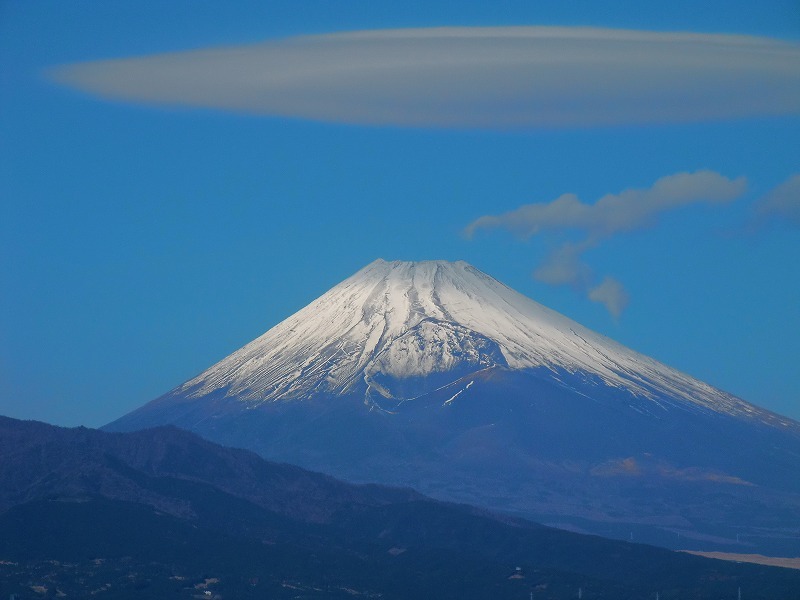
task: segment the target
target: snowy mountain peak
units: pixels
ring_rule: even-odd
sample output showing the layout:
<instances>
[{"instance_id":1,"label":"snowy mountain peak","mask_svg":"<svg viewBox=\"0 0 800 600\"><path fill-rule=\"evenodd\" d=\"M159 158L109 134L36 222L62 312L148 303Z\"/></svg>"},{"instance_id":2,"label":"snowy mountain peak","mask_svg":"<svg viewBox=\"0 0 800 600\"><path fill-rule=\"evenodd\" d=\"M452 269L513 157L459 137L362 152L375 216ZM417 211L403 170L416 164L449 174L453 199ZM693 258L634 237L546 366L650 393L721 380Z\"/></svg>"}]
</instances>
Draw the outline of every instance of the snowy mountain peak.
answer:
<instances>
[{"instance_id":1,"label":"snowy mountain peak","mask_svg":"<svg viewBox=\"0 0 800 600\"><path fill-rule=\"evenodd\" d=\"M651 410L664 410L668 404L773 420L777 418L736 398L601 336L520 294L463 261L390 262L377 259L269 331L171 393L191 400L219 390L253 407L263 403L332 395L363 394L366 403L399 404L477 372L493 368L541 372L569 387L577 382L625 389L635 397L646 400Z\"/></svg>"},{"instance_id":2,"label":"snowy mountain peak","mask_svg":"<svg viewBox=\"0 0 800 600\"><path fill-rule=\"evenodd\" d=\"M110 431L129 431L170 423L230 446L247 448L273 460L293 463L350 480L412 487L446 500L471 503L549 523L565 524L608 536L610 523L619 524L612 536L646 531L650 542L669 545L690 540L715 540L727 551L741 551L738 534L765 541L765 548L790 547L799 519L776 523L774 516L800 514L800 485L789 474L797 472L800 453L800 424L749 404L612 341L523 296L465 262L376 260L249 344L190 381L106 426Z\"/></svg>"}]
</instances>

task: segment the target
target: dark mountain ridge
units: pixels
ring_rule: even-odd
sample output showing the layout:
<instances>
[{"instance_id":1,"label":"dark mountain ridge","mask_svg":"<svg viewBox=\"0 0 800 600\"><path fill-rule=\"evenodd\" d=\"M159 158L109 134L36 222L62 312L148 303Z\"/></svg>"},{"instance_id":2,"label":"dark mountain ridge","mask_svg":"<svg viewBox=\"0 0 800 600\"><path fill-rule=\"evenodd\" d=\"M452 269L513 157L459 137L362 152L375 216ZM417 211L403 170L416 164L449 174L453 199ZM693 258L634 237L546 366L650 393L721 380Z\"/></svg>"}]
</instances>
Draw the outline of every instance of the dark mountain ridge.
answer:
<instances>
[{"instance_id":1,"label":"dark mountain ridge","mask_svg":"<svg viewBox=\"0 0 800 600\"><path fill-rule=\"evenodd\" d=\"M49 497L78 497L83 494L144 503L176 516L187 516L185 503L143 483L143 478L160 479L176 478L184 481L205 484L279 514L311 522L324 522L342 506L356 504L373 505L422 499L421 495L410 490L373 485L345 485L329 476L310 472L292 465L266 462L251 451L220 446L173 426L166 426L123 435L85 428L60 428L33 421L18 421L0 416L0 453L4 463L0 480L0 511L28 501Z\"/></svg>"},{"instance_id":2,"label":"dark mountain ridge","mask_svg":"<svg viewBox=\"0 0 800 600\"><path fill-rule=\"evenodd\" d=\"M38 576L52 594L87 578L109 587L97 597L134 598L139 584L154 592L191 595L200 588L180 587L185 580L219 580L212 585L219 597L261 597L267 592L279 597L346 597L354 595L394 598L434 594L444 598L522 598L535 588L540 598L574 598L579 586L587 598L634 598L660 589L662 598L716 598L743 586L755 598L792 598L792 590L800 590L800 571L721 562L655 548L560 531L521 520L498 517L470 507L429 500L412 491L371 485L355 486L291 466L266 462L250 452L222 447L170 426L121 435L82 428L68 429L0 417L0 571L5 581L0 592L17 593Z\"/></svg>"}]
</instances>

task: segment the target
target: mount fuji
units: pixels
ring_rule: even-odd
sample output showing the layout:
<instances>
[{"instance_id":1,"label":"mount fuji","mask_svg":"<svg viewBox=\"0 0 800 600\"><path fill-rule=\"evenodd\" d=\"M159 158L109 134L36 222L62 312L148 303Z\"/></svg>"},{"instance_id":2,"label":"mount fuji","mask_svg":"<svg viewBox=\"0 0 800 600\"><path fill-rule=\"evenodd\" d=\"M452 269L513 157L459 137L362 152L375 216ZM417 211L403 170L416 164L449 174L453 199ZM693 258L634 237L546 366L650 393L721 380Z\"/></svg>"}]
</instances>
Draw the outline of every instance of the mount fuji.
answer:
<instances>
[{"instance_id":1,"label":"mount fuji","mask_svg":"<svg viewBox=\"0 0 800 600\"><path fill-rule=\"evenodd\" d=\"M525 297L464 262L389 262L376 260L258 338L176 389L106 426L107 431L129 431L171 423L222 444L252 449L268 459L289 462L354 481L410 486L434 497L479 505L571 529L678 548L800 555L800 423L746 402L621 345Z\"/></svg>"}]
</instances>

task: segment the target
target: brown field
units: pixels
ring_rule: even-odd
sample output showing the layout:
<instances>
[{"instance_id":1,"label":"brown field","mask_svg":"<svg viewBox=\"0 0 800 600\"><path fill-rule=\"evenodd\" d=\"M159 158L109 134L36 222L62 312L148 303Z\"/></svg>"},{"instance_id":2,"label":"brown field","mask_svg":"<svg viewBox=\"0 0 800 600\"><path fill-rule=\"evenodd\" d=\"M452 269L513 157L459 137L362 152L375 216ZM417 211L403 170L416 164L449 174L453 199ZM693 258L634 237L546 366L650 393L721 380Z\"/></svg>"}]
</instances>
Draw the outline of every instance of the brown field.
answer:
<instances>
[{"instance_id":1,"label":"brown field","mask_svg":"<svg viewBox=\"0 0 800 600\"><path fill-rule=\"evenodd\" d=\"M730 561L744 562L795 569L800 569L800 557L791 558L789 557L770 557L757 554L742 554L718 552L684 551L690 554L711 558Z\"/></svg>"}]
</instances>

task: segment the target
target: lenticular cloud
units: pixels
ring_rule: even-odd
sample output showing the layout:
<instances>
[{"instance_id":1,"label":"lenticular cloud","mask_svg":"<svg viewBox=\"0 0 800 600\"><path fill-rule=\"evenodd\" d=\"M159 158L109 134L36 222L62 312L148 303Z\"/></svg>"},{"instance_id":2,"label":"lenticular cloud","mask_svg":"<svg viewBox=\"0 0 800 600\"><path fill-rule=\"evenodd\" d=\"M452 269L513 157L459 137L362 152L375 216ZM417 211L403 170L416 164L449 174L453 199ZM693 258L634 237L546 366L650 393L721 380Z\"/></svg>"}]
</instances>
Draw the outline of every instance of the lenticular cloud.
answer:
<instances>
[{"instance_id":1,"label":"lenticular cloud","mask_svg":"<svg viewBox=\"0 0 800 600\"><path fill-rule=\"evenodd\" d=\"M500 27L382 30L296 37L239 47L227 47L64 65L49 73L57 82L109 99L368 125L506 128L600 126L625 124L680 122L800 113L800 44L745 36L552 27Z\"/></svg>"}]
</instances>

